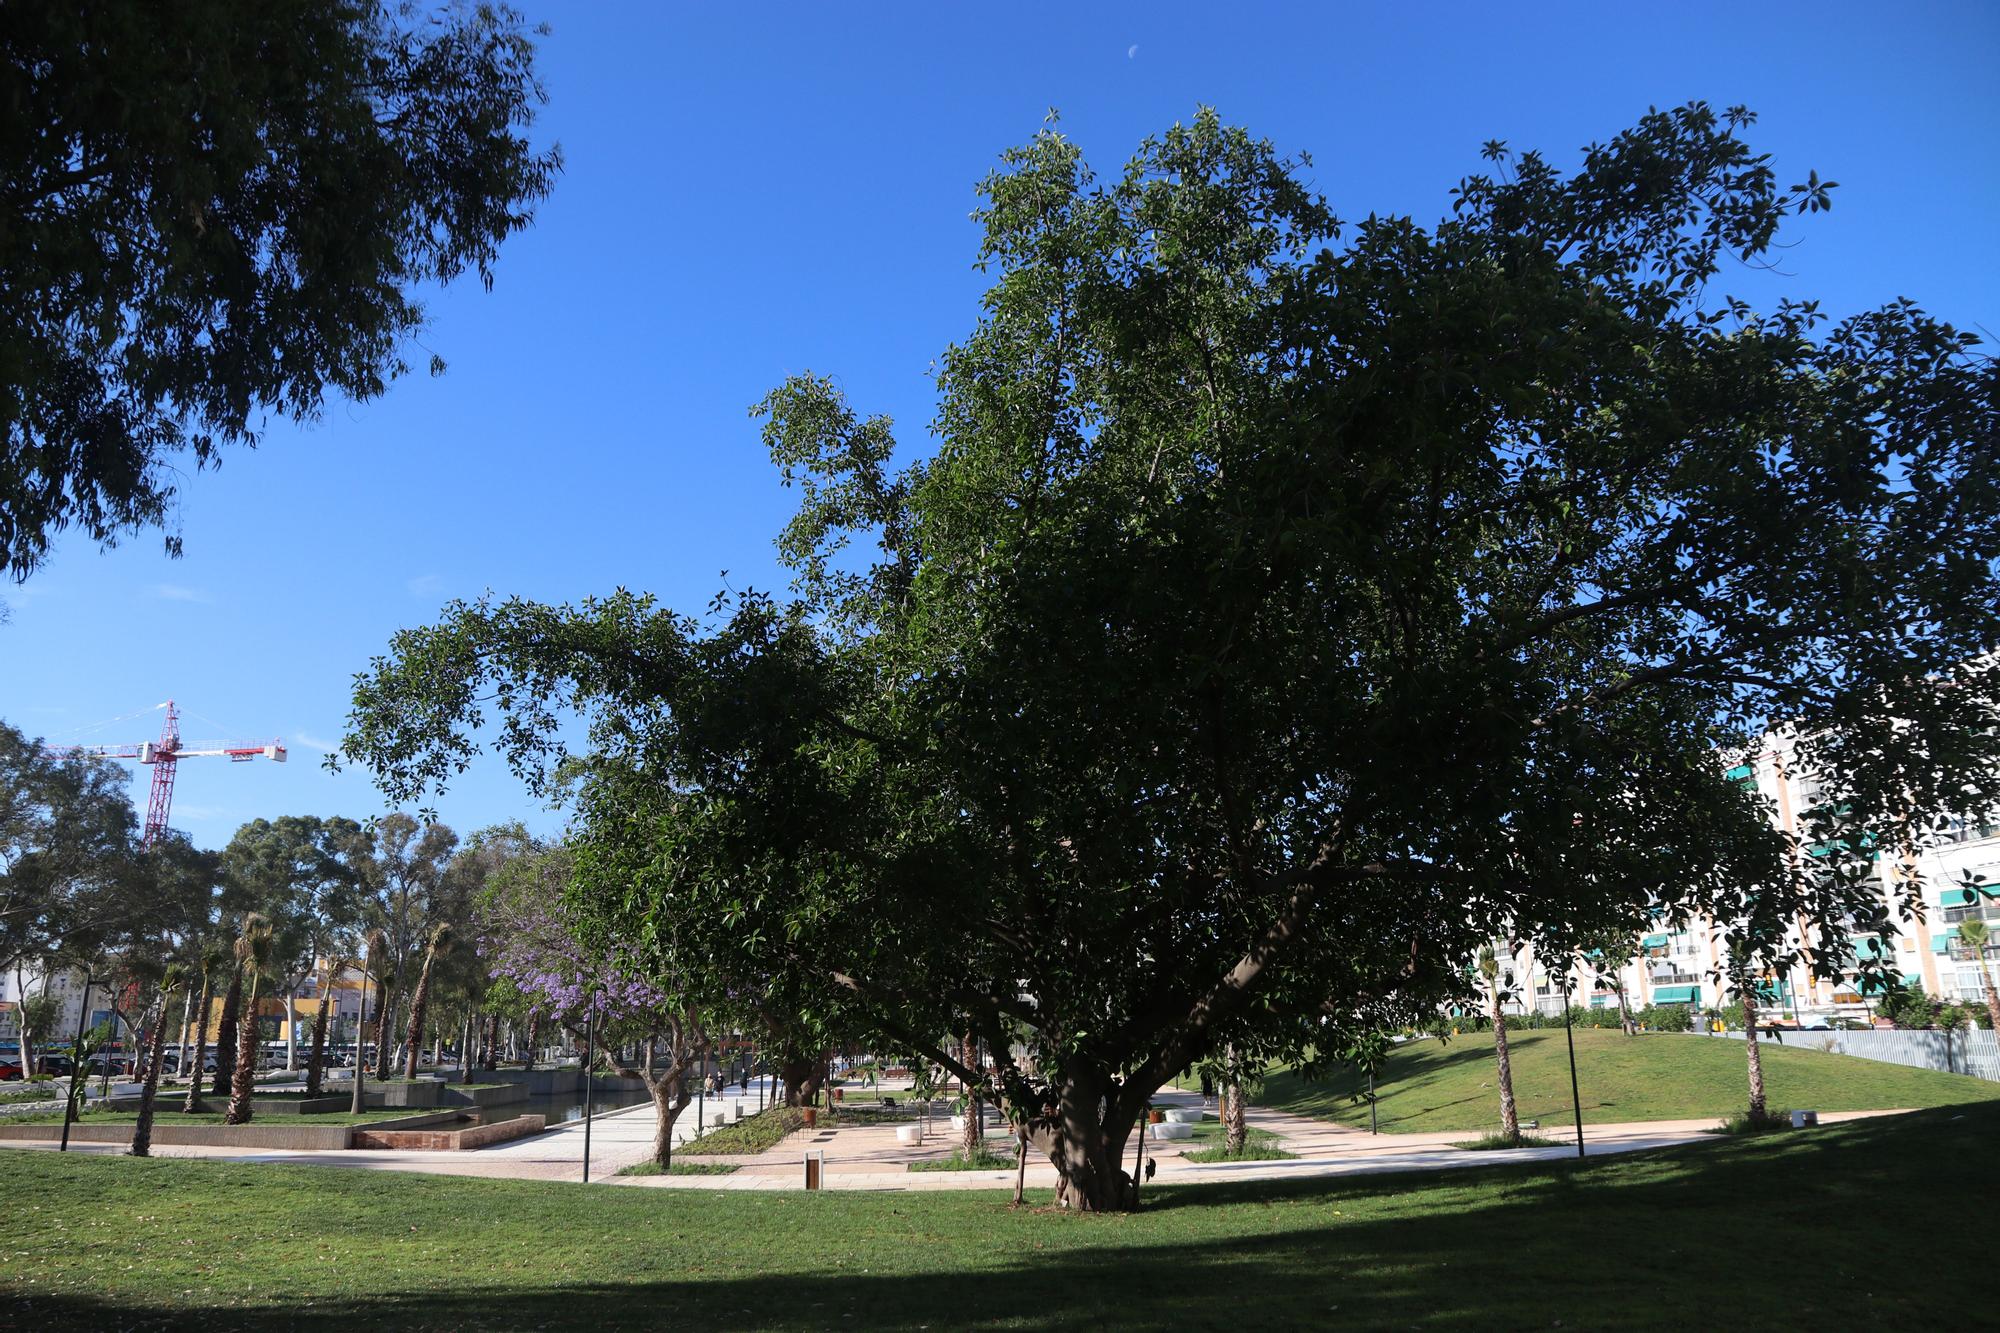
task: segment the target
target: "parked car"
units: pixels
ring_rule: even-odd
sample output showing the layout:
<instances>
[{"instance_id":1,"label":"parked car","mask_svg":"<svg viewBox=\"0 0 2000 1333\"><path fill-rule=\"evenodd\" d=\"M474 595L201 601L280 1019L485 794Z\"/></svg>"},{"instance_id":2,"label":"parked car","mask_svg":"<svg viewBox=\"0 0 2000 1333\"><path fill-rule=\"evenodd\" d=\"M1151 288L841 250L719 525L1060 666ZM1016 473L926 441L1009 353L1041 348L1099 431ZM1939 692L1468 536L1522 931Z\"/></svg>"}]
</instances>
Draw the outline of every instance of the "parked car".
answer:
<instances>
[{"instance_id":1,"label":"parked car","mask_svg":"<svg viewBox=\"0 0 2000 1333\"><path fill-rule=\"evenodd\" d=\"M9 1059L0 1061L0 1080L15 1080L23 1077L23 1066L16 1060Z\"/></svg>"}]
</instances>

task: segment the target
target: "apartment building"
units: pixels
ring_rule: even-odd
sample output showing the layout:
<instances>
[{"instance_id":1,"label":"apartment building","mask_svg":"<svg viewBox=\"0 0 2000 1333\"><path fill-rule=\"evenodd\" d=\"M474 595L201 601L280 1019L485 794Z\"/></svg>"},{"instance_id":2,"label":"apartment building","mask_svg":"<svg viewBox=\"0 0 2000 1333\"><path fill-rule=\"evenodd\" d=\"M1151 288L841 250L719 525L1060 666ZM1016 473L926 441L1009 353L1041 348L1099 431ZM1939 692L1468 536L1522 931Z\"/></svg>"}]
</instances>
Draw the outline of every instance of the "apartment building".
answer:
<instances>
[{"instance_id":1,"label":"apartment building","mask_svg":"<svg viewBox=\"0 0 2000 1333\"><path fill-rule=\"evenodd\" d=\"M1969 919L1989 922L2000 939L2000 811L1985 820L1957 820L1909 864L1899 850L1884 845L1871 874L1893 927L1888 962L1899 975L1941 1001L1983 1004L1983 980L1976 956L1960 942L1960 926ZM1764 979L1759 1004L1772 1015L1818 1023L1835 1017L1866 1018L1879 995L1858 973L1863 961L1873 961L1885 947L1873 933L1823 935L1800 922L1792 935L1816 961L1829 961L1838 979L1815 978L1805 963ZM1641 938L1637 955L1620 971L1629 1007L1685 1003L1699 1009L1734 1002L1734 987L1717 977L1722 959L1716 923L1701 918L1680 929L1663 926ZM1562 1012L1566 972L1570 1002L1589 1007L1616 1006L1615 988L1583 960L1538 959L1531 945L1501 958L1503 987L1511 994L1503 1007L1514 1014ZM1800 780L1789 743L1776 739L1757 755L1729 770L1729 777L1755 789L1769 801L1776 824L1795 835L1804 835L1803 816L1823 799L1811 780ZM1914 876L1921 886L1921 906L1905 907L1898 890ZM1968 875L1986 884L1992 894L1965 889ZM1825 854L1802 841L1803 855Z\"/></svg>"}]
</instances>

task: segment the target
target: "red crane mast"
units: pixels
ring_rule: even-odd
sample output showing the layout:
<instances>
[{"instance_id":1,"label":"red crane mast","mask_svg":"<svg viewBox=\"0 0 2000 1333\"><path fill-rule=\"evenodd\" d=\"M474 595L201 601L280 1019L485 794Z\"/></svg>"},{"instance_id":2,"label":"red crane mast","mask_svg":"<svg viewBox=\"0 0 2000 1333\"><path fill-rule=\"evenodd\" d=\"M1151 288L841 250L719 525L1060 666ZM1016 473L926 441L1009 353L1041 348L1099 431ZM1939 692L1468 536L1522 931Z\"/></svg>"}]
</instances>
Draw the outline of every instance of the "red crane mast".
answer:
<instances>
[{"instance_id":1,"label":"red crane mast","mask_svg":"<svg viewBox=\"0 0 2000 1333\"><path fill-rule=\"evenodd\" d=\"M143 844L151 848L168 829L177 762L182 758L220 756L239 763L262 757L283 763L288 757L282 741L210 741L183 743L179 730L179 716L175 703L171 699L164 704L165 716L159 740L126 745L54 745L44 747L51 755L82 755L131 760L153 766Z\"/></svg>"}]
</instances>

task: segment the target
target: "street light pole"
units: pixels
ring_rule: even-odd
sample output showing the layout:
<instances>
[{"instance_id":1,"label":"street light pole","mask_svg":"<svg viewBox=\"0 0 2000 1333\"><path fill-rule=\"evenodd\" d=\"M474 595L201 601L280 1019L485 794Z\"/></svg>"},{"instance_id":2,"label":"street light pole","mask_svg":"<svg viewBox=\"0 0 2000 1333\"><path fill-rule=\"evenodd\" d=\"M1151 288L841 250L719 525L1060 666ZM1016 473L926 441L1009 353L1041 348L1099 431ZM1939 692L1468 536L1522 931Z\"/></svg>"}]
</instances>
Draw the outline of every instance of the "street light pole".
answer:
<instances>
[{"instance_id":1,"label":"street light pole","mask_svg":"<svg viewBox=\"0 0 2000 1333\"><path fill-rule=\"evenodd\" d=\"M1569 974L1566 968L1563 974L1563 984L1565 1031L1572 1086L1573 1108L1578 1153L1579 1159L1585 1156L1583 1129L1581 1118L1579 1087L1575 1060L1570 998Z\"/></svg>"},{"instance_id":2,"label":"street light pole","mask_svg":"<svg viewBox=\"0 0 2000 1333\"><path fill-rule=\"evenodd\" d=\"M594 1034L594 1002L586 1012L586 1042L582 1072L584 1101L584 1140L582 1174L583 1183L588 1183L591 1140L591 1070L594 1058L593 1050Z\"/></svg>"}]
</instances>

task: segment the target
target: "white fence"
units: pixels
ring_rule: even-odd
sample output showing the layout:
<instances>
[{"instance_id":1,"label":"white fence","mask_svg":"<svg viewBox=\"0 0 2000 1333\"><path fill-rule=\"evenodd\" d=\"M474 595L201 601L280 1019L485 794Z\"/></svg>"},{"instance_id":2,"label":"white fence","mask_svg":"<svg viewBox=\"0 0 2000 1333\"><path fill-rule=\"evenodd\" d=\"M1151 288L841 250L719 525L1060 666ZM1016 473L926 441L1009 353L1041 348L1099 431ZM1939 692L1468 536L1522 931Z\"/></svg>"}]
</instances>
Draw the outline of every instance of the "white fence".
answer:
<instances>
[{"instance_id":1,"label":"white fence","mask_svg":"<svg viewBox=\"0 0 2000 1333\"><path fill-rule=\"evenodd\" d=\"M1824 1031L1783 1030L1782 1038L1760 1034L1760 1041L1789 1047L1829 1051L1873 1060L1963 1074L2000 1081L2000 1040L1993 1032L1981 1030L1952 1033L1922 1030ZM1742 1040L1741 1031L1731 1031L1720 1035Z\"/></svg>"}]
</instances>

